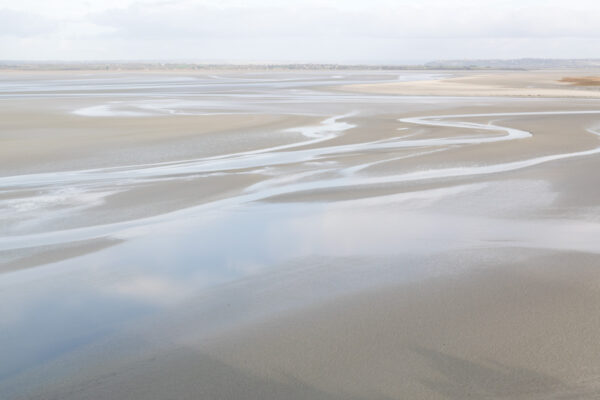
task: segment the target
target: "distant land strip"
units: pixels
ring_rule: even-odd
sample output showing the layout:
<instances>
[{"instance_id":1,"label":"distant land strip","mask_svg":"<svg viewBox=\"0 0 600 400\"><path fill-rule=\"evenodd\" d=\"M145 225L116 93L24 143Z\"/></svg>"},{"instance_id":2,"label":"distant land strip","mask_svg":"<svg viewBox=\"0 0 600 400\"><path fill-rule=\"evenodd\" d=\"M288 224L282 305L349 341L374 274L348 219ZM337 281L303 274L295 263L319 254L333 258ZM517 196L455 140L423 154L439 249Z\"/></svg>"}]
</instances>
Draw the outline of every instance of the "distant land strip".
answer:
<instances>
[{"instance_id":1,"label":"distant land strip","mask_svg":"<svg viewBox=\"0 0 600 400\"><path fill-rule=\"evenodd\" d=\"M375 71L390 70L438 70L442 69L453 70L466 70L491 69L486 67L466 66L451 66L407 65L391 65L329 64L218 64L159 62L151 62L145 63L133 62L20 62L0 61L0 70L46 71L69 70L83 70L136 71L185 70L202 70L251 71L256 70L275 71L298 70L314 71L323 70L371 70ZM521 68L506 68L518 70Z\"/></svg>"},{"instance_id":2,"label":"distant land strip","mask_svg":"<svg viewBox=\"0 0 600 400\"><path fill-rule=\"evenodd\" d=\"M384 65L360 64L310 63L245 63L241 64L161 61L37 61L11 60L0 60L0 70L42 70L107 70L112 71L205 70L223 70L236 71L259 70L275 71L296 70L426 70L517 70L540 69L583 69L600 68L600 59L544 59L525 58L521 59L493 60L448 60L434 61L421 64L388 64Z\"/></svg>"}]
</instances>

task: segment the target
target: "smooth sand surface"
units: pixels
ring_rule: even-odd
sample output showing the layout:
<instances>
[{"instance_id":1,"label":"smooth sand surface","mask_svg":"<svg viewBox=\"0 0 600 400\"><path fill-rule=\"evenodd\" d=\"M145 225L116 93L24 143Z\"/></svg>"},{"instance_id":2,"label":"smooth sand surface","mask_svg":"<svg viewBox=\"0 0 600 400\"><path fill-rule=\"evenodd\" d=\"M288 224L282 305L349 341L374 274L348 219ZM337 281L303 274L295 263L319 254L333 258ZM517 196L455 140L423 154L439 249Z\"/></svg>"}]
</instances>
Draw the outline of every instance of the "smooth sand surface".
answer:
<instances>
[{"instance_id":1,"label":"smooth sand surface","mask_svg":"<svg viewBox=\"0 0 600 400\"><path fill-rule=\"evenodd\" d=\"M574 88L572 77L574 71L543 71L505 72L480 72L470 73L458 72L453 76L423 81L410 82L377 83L361 84L344 86L341 90L369 93L389 94L411 96L484 96L537 97L599 98L600 94L595 80L591 79L593 84L589 84L590 79L585 77L597 75L596 71L579 71L576 75L582 74L575 78L578 84Z\"/></svg>"},{"instance_id":2,"label":"smooth sand surface","mask_svg":"<svg viewBox=\"0 0 600 400\"><path fill-rule=\"evenodd\" d=\"M148 163L165 162L260 148L269 145L292 143L295 137L262 138L265 131L283 129L310 123L311 119L299 117L288 117L273 115L248 115L244 114L181 116L177 118L177 125L169 116L129 117L85 117L47 109L47 101L11 101L3 100L1 124L3 144L0 153L3 174L23 174L54 170L65 170ZM61 100L51 106L67 107L74 102L67 100ZM242 131L247 139L243 141L238 139ZM247 138L254 132L252 139Z\"/></svg>"},{"instance_id":3,"label":"smooth sand surface","mask_svg":"<svg viewBox=\"0 0 600 400\"><path fill-rule=\"evenodd\" d=\"M94 74L71 77L58 73L0 74L12 87L0 91L0 296L0 399L15 399L591 399L600 398L600 308L600 180L600 104L597 89L558 82L562 77L585 76L583 72L462 72L437 80L419 72L322 73L266 73L209 75L196 73Z\"/></svg>"},{"instance_id":4,"label":"smooth sand surface","mask_svg":"<svg viewBox=\"0 0 600 400\"><path fill-rule=\"evenodd\" d=\"M254 373L258 379L279 382L298 398L309 393L316 398L394 399L399 398L455 399L474 398L593 398L600 395L597 333L600 328L600 314L596 305L600 298L599 256L570 253L560 253L528 258L492 268L450 278L432 279L415 284L390 287L335 301L298 314L257 325L218 340L215 352L221 362Z\"/></svg>"},{"instance_id":5,"label":"smooth sand surface","mask_svg":"<svg viewBox=\"0 0 600 400\"><path fill-rule=\"evenodd\" d=\"M96 361L90 365L80 366L87 357L61 360L22 378L24 382L48 379L55 369L72 371L44 387L43 391L32 391L27 398L62 399L126 398L162 399L166 398L281 399L386 399L411 398L436 399L490 398L499 399L596 398L600 393L597 332L600 328L600 315L597 304L600 299L600 256L589 254L509 250L504 253L470 253L468 263L477 260L466 273L437 277L401 285L386 285L351 296L343 296L297 311L245 324L218 334L203 336L201 325L188 319L185 330L171 320L169 330L153 321L144 327L151 330L156 350L143 353L134 333L119 342L126 346L120 356L108 358L100 352L116 344L106 344L90 351ZM446 261L456 262L468 254L443 256ZM497 262L490 255L505 258L510 254L511 263Z\"/></svg>"}]
</instances>

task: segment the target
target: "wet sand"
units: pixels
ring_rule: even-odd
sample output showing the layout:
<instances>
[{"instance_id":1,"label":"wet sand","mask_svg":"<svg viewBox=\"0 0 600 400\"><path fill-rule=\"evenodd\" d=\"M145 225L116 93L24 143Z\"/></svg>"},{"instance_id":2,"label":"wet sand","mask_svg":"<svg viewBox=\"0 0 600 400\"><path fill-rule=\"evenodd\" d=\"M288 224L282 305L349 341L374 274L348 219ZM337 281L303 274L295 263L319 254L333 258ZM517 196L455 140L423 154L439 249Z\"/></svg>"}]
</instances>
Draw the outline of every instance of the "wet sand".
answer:
<instances>
[{"instance_id":1,"label":"wet sand","mask_svg":"<svg viewBox=\"0 0 600 400\"><path fill-rule=\"evenodd\" d=\"M253 370L259 380L280 382L292 397L302 398L307 392L316 398L421 398L434 399L495 398L594 398L600 394L598 344L594 337L600 326L596 304L600 294L598 286L598 256L570 253L520 256L517 249L509 264L502 263L449 278L434 278L414 284L383 288L354 296L340 299L288 317L281 317L216 340L217 344L208 346L218 360L241 370Z\"/></svg>"},{"instance_id":2,"label":"wet sand","mask_svg":"<svg viewBox=\"0 0 600 400\"><path fill-rule=\"evenodd\" d=\"M463 73L450 78L452 89L436 90L429 73L352 72L221 74L97 74L66 77L62 74L1 75L0 161L0 347L5 349L0 369L0 397L11 399L199 399L332 399L597 398L600 394L598 347L600 285L600 187L594 173L600 169L600 105L593 89L575 89L557 81L564 72ZM534 78L536 88L523 87Z\"/></svg>"}]
</instances>

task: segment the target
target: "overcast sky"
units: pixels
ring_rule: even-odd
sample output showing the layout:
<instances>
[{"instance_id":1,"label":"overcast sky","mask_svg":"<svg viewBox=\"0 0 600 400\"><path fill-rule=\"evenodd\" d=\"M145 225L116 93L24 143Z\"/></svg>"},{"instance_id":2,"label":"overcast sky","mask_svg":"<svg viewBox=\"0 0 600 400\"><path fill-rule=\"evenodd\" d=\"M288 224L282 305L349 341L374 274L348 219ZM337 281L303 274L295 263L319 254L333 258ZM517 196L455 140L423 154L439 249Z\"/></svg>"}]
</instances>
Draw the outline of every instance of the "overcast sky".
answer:
<instances>
[{"instance_id":1,"label":"overcast sky","mask_svg":"<svg viewBox=\"0 0 600 400\"><path fill-rule=\"evenodd\" d=\"M600 58L600 0L265 0L0 0L0 60L39 60L185 60L203 62L305 62L384 63L418 62L452 58L509 58L532 57L573 58Z\"/></svg>"}]
</instances>

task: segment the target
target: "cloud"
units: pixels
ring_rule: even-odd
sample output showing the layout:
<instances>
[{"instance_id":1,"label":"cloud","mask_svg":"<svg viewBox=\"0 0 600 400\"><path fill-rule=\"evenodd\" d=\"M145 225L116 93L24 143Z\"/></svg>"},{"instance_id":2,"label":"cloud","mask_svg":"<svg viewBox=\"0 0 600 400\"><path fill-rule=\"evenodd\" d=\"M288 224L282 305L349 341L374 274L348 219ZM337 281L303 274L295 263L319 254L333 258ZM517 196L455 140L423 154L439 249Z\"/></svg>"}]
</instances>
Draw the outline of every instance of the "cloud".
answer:
<instances>
[{"instance_id":1,"label":"cloud","mask_svg":"<svg viewBox=\"0 0 600 400\"><path fill-rule=\"evenodd\" d=\"M158 305L166 305L176 303L186 297L191 290L191 285L187 285L171 280L155 276L139 276L125 281L121 281L110 288L116 294L128 297L151 304Z\"/></svg>"},{"instance_id":2,"label":"cloud","mask_svg":"<svg viewBox=\"0 0 600 400\"><path fill-rule=\"evenodd\" d=\"M379 1L371 1L372 6L367 8L340 6L325 2L319 6L309 2L300 3L294 2L279 5L255 1L253 5L235 4L224 7L223 3L205 4L174 2L158 3L150 7L142 3L135 3L125 8L107 10L90 16L94 23L112 27L123 37L152 39L197 37L203 39L218 37L358 37L409 38L556 37L600 37L600 26L596 20L600 6L576 7L543 6L537 2L524 2L518 6L504 2L486 8L482 2L458 1L448 1L441 3L432 0L390 3Z\"/></svg>"},{"instance_id":3,"label":"cloud","mask_svg":"<svg viewBox=\"0 0 600 400\"><path fill-rule=\"evenodd\" d=\"M36 14L8 9L0 9L0 36L29 37L56 31L58 28L58 23L55 21Z\"/></svg>"},{"instance_id":4,"label":"cloud","mask_svg":"<svg viewBox=\"0 0 600 400\"><path fill-rule=\"evenodd\" d=\"M358 62L392 62L441 58L486 57L597 57L595 49L600 43L600 25L596 20L600 12L600 4L595 0L522 0L518 2L505 0L285 0L87 0L55 0L51 2L39 0L0 0L0 4L12 8L0 10L0 53L2 58L119 59L178 59L233 62L255 61Z\"/></svg>"}]
</instances>

